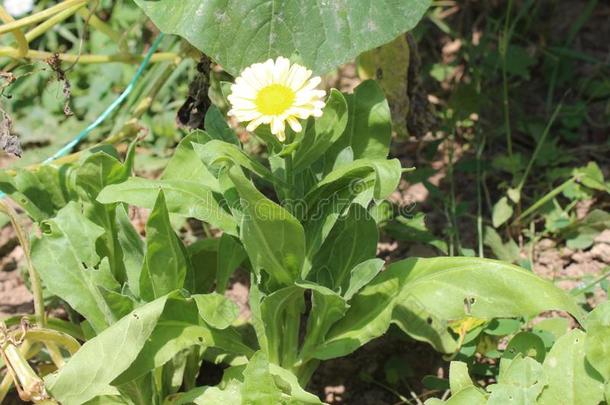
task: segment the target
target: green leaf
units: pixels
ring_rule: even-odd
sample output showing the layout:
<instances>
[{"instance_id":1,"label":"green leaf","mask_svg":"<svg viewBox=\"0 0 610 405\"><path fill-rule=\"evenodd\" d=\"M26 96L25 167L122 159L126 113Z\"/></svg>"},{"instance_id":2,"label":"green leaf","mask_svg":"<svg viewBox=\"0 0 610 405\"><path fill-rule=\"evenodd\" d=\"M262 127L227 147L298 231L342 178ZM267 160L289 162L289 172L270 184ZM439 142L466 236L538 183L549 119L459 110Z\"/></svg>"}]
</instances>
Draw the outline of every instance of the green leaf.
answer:
<instances>
[{"instance_id":1,"label":"green leaf","mask_svg":"<svg viewBox=\"0 0 610 405\"><path fill-rule=\"evenodd\" d=\"M452 395L450 399L446 401L441 400L436 398L433 398L426 400L425 405L436 405L440 404L453 405L483 405L487 404L487 399L484 393L481 392L481 390L473 386L462 390L458 393L456 395Z\"/></svg>"},{"instance_id":2,"label":"green leaf","mask_svg":"<svg viewBox=\"0 0 610 405\"><path fill-rule=\"evenodd\" d=\"M94 199L97 195L105 186L125 181L131 173L133 166L135 144L132 144L128 152L125 163L121 163L114 154L116 151L112 148L109 152L104 150L93 152L85 153L85 158L81 159L80 165L75 169L76 183L79 188L85 191L89 198Z\"/></svg>"},{"instance_id":3,"label":"green leaf","mask_svg":"<svg viewBox=\"0 0 610 405\"><path fill-rule=\"evenodd\" d=\"M610 301L606 301L598 305L589 315L586 322L587 336L585 344L586 357L588 362L603 376L606 381L610 381Z\"/></svg>"},{"instance_id":4,"label":"green leaf","mask_svg":"<svg viewBox=\"0 0 610 405\"><path fill-rule=\"evenodd\" d=\"M201 184L214 191L218 192L219 188L217 179L212 175L194 150L193 144L204 144L212 139L209 134L197 129L182 139L174 151L172 157L167 164L161 176L162 180L171 180L190 181Z\"/></svg>"},{"instance_id":5,"label":"green leaf","mask_svg":"<svg viewBox=\"0 0 610 405\"><path fill-rule=\"evenodd\" d=\"M225 118L216 105L212 104L208 109L206 113L204 125L207 132L213 139L217 139L226 142L239 146L242 145L241 144L234 131L229 126Z\"/></svg>"},{"instance_id":6,"label":"green leaf","mask_svg":"<svg viewBox=\"0 0 610 405\"><path fill-rule=\"evenodd\" d=\"M497 228L503 224L509 219L510 219L513 213L513 208L509 203L507 197L503 197L494 205L492 215L492 221L494 228Z\"/></svg>"},{"instance_id":7,"label":"green leaf","mask_svg":"<svg viewBox=\"0 0 610 405\"><path fill-rule=\"evenodd\" d=\"M325 359L348 354L363 344L385 332L401 305L416 306L442 322L462 319L468 316L483 319L502 317L531 316L550 309L567 311L582 321L582 310L570 296L550 283L519 267L488 259L457 257L442 257L428 259L412 258L397 262L391 265L353 298L350 303L351 307L343 318L330 330L328 339L316 352L316 358Z\"/></svg>"},{"instance_id":8,"label":"green leaf","mask_svg":"<svg viewBox=\"0 0 610 405\"><path fill-rule=\"evenodd\" d=\"M307 325L307 333L303 345L301 357L309 359L312 353L317 346L323 342L326 335L334 323L343 317L348 308L347 301L337 293L325 287L312 283L304 282L297 285L312 291L312 296L311 300L312 306Z\"/></svg>"},{"instance_id":9,"label":"green leaf","mask_svg":"<svg viewBox=\"0 0 610 405\"><path fill-rule=\"evenodd\" d=\"M533 357L537 362L542 363L546 355L546 351L544 343L540 337L533 333L529 332L520 332L513 337L509 342L502 356L502 361L507 360L511 360L520 355L524 357ZM504 366L501 363L501 368Z\"/></svg>"},{"instance_id":10,"label":"green leaf","mask_svg":"<svg viewBox=\"0 0 610 405\"><path fill-rule=\"evenodd\" d=\"M76 354L56 373L50 375L45 378L47 387L55 399L65 405L80 405L97 396L116 393L116 389L111 386L111 382L128 367L134 361L155 327L166 303L167 297L162 297L135 310L130 314L108 328L92 340L86 342Z\"/></svg>"},{"instance_id":11,"label":"green leaf","mask_svg":"<svg viewBox=\"0 0 610 405\"><path fill-rule=\"evenodd\" d=\"M419 212L414 215L409 217L403 216L396 217L394 221L387 224L384 229L385 232L395 239L402 241L422 243L428 244L438 249L445 254L447 253L447 243L433 234L428 228L426 224L426 214Z\"/></svg>"},{"instance_id":12,"label":"green leaf","mask_svg":"<svg viewBox=\"0 0 610 405\"><path fill-rule=\"evenodd\" d=\"M573 330L557 340L545 360L543 366L548 385L537 400L540 405L566 403L578 405L598 404L604 397L604 385L601 377L585 359L585 333L579 330Z\"/></svg>"},{"instance_id":13,"label":"green leaf","mask_svg":"<svg viewBox=\"0 0 610 405\"><path fill-rule=\"evenodd\" d=\"M499 234L491 226L486 226L484 234L484 244L490 248L495 256L500 260L512 263L516 262L520 257L520 249L513 239L510 239L504 244Z\"/></svg>"},{"instance_id":14,"label":"green leaf","mask_svg":"<svg viewBox=\"0 0 610 405\"><path fill-rule=\"evenodd\" d=\"M453 395L454 395L466 388L473 387L474 385L469 375L468 370L467 364L463 362L459 361L451 361L450 363L449 374L450 388Z\"/></svg>"},{"instance_id":15,"label":"green leaf","mask_svg":"<svg viewBox=\"0 0 610 405\"><path fill-rule=\"evenodd\" d=\"M219 254L219 242L221 239L214 238L210 239L202 239L191 244L187 247L188 255L192 264L192 273L187 273L186 283L191 294L202 293L208 293L212 290L217 277L217 273L218 263L220 259Z\"/></svg>"},{"instance_id":16,"label":"green leaf","mask_svg":"<svg viewBox=\"0 0 610 405\"><path fill-rule=\"evenodd\" d=\"M36 172L25 169L16 169L14 175L10 175L7 171L0 171L0 190L10 196L34 221L39 222L50 217L54 216L58 209L64 206L70 198L70 193L73 189L72 185L67 181L70 170L70 166L55 167L47 166L43 166Z\"/></svg>"},{"instance_id":17,"label":"green leaf","mask_svg":"<svg viewBox=\"0 0 610 405\"><path fill-rule=\"evenodd\" d=\"M274 184L279 180L264 166L246 153L237 146L233 144L217 140L212 140L203 145L199 144L192 144L200 158L208 167L219 166L225 164L236 164L256 174L270 183Z\"/></svg>"},{"instance_id":18,"label":"green leaf","mask_svg":"<svg viewBox=\"0 0 610 405\"><path fill-rule=\"evenodd\" d=\"M200 315L209 325L217 329L225 329L231 325L237 318L239 314L239 308L235 303L219 293L211 293L209 294L205 294L193 295L192 297L195 301Z\"/></svg>"},{"instance_id":19,"label":"green leaf","mask_svg":"<svg viewBox=\"0 0 610 405\"><path fill-rule=\"evenodd\" d=\"M175 233L171 225L168 212L165 203L164 193L161 191L146 224L146 250L145 259L140 280L140 290L143 298L149 300L163 296L172 291L182 289L185 279L190 264L183 245L179 238Z\"/></svg>"},{"instance_id":20,"label":"green leaf","mask_svg":"<svg viewBox=\"0 0 610 405\"><path fill-rule=\"evenodd\" d=\"M322 246L313 259L313 264L312 268L316 270L316 275L326 272L330 274L333 284L324 284L332 290L346 292L350 282L350 271L358 264L375 257L376 253L378 238L377 224L368 214L367 210L359 205L352 205L347 215L338 219Z\"/></svg>"},{"instance_id":21,"label":"green leaf","mask_svg":"<svg viewBox=\"0 0 610 405\"><path fill-rule=\"evenodd\" d=\"M599 167L595 162L589 162L587 166L575 169L573 173L580 181L583 185L589 188L596 190L605 191L610 193L610 187L604 182L604 178L603 173Z\"/></svg>"},{"instance_id":22,"label":"green leaf","mask_svg":"<svg viewBox=\"0 0 610 405\"><path fill-rule=\"evenodd\" d=\"M318 397L304 390L299 384L297 377L291 372L283 368L272 363L269 363L269 371L274 377L278 385L278 379L282 382L281 387L285 391L285 395L289 395L291 400L298 403L313 404L323 404Z\"/></svg>"},{"instance_id":23,"label":"green leaf","mask_svg":"<svg viewBox=\"0 0 610 405\"><path fill-rule=\"evenodd\" d=\"M507 336L517 332L520 330L523 322L518 319L509 319L497 318L499 319L494 319L485 327L484 332L489 335L496 336Z\"/></svg>"},{"instance_id":24,"label":"green leaf","mask_svg":"<svg viewBox=\"0 0 610 405\"><path fill-rule=\"evenodd\" d=\"M332 169L337 167L337 160L343 150L349 147L353 153L352 160L365 159L385 159L388 154L391 135L391 113L383 91L377 82L368 80L358 86L351 95L346 96L349 114L347 126L343 134L332 146L324 156L324 172L329 173Z\"/></svg>"},{"instance_id":25,"label":"green leaf","mask_svg":"<svg viewBox=\"0 0 610 405\"><path fill-rule=\"evenodd\" d=\"M305 236L303 228L296 218L283 208L265 197L254 186L244 175L238 167L233 167L229 174L242 200L242 206L244 215L241 223L240 236L252 265L257 272L263 270L280 283L289 284L299 277L305 255Z\"/></svg>"},{"instance_id":26,"label":"green leaf","mask_svg":"<svg viewBox=\"0 0 610 405\"><path fill-rule=\"evenodd\" d=\"M235 380L230 380L223 389L216 387L207 387L209 386L198 387L185 393L181 393L174 397L167 405L187 405L194 404L198 405L219 404L242 404L241 389L242 384Z\"/></svg>"},{"instance_id":27,"label":"green leaf","mask_svg":"<svg viewBox=\"0 0 610 405\"><path fill-rule=\"evenodd\" d=\"M381 270L384 264L384 261L380 259L371 259L360 263L353 268L350 273L349 286L342 296L348 301L359 291L369 283Z\"/></svg>"},{"instance_id":28,"label":"green leaf","mask_svg":"<svg viewBox=\"0 0 610 405\"><path fill-rule=\"evenodd\" d=\"M408 136L408 130L407 121L410 115L410 98L412 91L409 86L409 76L411 52L407 35L400 35L391 42L362 54L357 58L359 76L364 79L377 79L388 100L392 114L393 127L399 136ZM413 87L418 85L413 83Z\"/></svg>"},{"instance_id":29,"label":"green leaf","mask_svg":"<svg viewBox=\"0 0 610 405\"><path fill-rule=\"evenodd\" d=\"M197 345L208 347L216 347L227 353L249 356L253 354L252 350L241 342L241 337L234 329L216 330L206 325L200 317L197 307L192 300L186 301L181 298L170 298L154 329L136 358L132 362L128 369L124 369L112 384L121 385L134 380L152 370L162 366L172 359L176 354L187 348Z\"/></svg>"},{"instance_id":30,"label":"green leaf","mask_svg":"<svg viewBox=\"0 0 610 405\"><path fill-rule=\"evenodd\" d=\"M531 404L537 404L536 400L542 391L546 384L542 365L530 357L523 358L520 354L514 358L508 367L500 373L497 384L493 384L487 387L488 391L491 392L488 402L489 405L504 405L508 403Z\"/></svg>"},{"instance_id":31,"label":"green leaf","mask_svg":"<svg viewBox=\"0 0 610 405\"><path fill-rule=\"evenodd\" d=\"M117 229L116 238L122 251L122 257L126 273L127 282L130 290L138 298L140 294L140 288L139 283L141 272L144 262L144 252L145 246L139 234L134 227L128 215L125 207L119 205L115 211L116 231Z\"/></svg>"},{"instance_id":32,"label":"green leaf","mask_svg":"<svg viewBox=\"0 0 610 405\"><path fill-rule=\"evenodd\" d=\"M86 318L97 332L102 331L106 326L114 321L113 315L99 291L93 277L98 270L84 267L85 262L91 266L97 265L99 258L95 250L95 242L102 234L104 230L85 218L78 204L72 201L59 212L56 218L47 220L41 224L43 233L40 238L34 238L32 244L32 261L47 289L53 294L58 296L68 302L70 306Z\"/></svg>"},{"instance_id":33,"label":"green leaf","mask_svg":"<svg viewBox=\"0 0 610 405\"><path fill-rule=\"evenodd\" d=\"M412 29L422 17L430 4L429 0L390 1L380 4L372 0L365 0L355 3L349 1L329 2L301 2L293 0L279 2L267 0L221 1L201 2L197 0L186 0L179 2L168 0L136 0L136 2L163 32L180 35L200 50L223 66L230 74L235 75L250 64L279 56L296 56L306 66L318 74L325 73L354 58L362 52L390 41L400 34Z\"/></svg>"},{"instance_id":34,"label":"green leaf","mask_svg":"<svg viewBox=\"0 0 610 405\"><path fill-rule=\"evenodd\" d=\"M290 331L286 331L285 325L287 320L300 319L300 315L304 310L304 292L303 288L297 285L292 285L275 291L262 299L260 306L260 311L262 324L266 338L266 347L262 347L263 351L267 354L269 360L275 364L280 364L282 350L288 348L282 347L282 343L291 345L286 336ZM296 347L289 349L296 352Z\"/></svg>"},{"instance_id":35,"label":"green leaf","mask_svg":"<svg viewBox=\"0 0 610 405\"><path fill-rule=\"evenodd\" d=\"M269 371L269 362L263 352L257 352L251 359L243 372L244 380L241 392L242 396L242 403L256 405L277 404L281 403L282 392L275 384L273 377Z\"/></svg>"},{"instance_id":36,"label":"green leaf","mask_svg":"<svg viewBox=\"0 0 610 405\"><path fill-rule=\"evenodd\" d=\"M239 240L227 234L223 234L220 239L218 250L218 257L216 279L216 292L222 294L226 289L230 277L237 267L246 259L247 255Z\"/></svg>"},{"instance_id":37,"label":"green leaf","mask_svg":"<svg viewBox=\"0 0 610 405\"><path fill-rule=\"evenodd\" d=\"M460 348L456 337L449 331L447 320L440 318L433 314L414 296L409 296L394 307L391 322L397 326L405 333L415 340L429 343L437 351L443 353L454 353Z\"/></svg>"},{"instance_id":38,"label":"green leaf","mask_svg":"<svg viewBox=\"0 0 610 405\"><path fill-rule=\"evenodd\" d=\"M347 104L344 95L333 88L324 108L322 117L315 119L310 119L308 123L307 128L297 149L294 156L294 171L297 172L306 169L322 156L330 146L334 144L341 136L344 132L348 121Z\"/></svg>"},{"instance_id":39,"label":"green leaf","mask_svg":"<svg viewBox=\"0 0 610 405\"><path fill-rule=\"evenodd\" d=\"M123 202L140 207L153 209L159 190L163 190L165 196L168 212L187 217L191 217L201 220L219 228L228 233L237 235L237 227L234 219L225 211L221 207L211 189L197 182L178 180L154 180L132 177L122 183L108 186L101 191L97 198L99 202L106 204L117 202Z\"/></svg>"},{"instance_id":40,"label":"green leaf","mask_svg":"<svg viewBox=\"0 0 610 405\"><path fill-rule=\"evenodd\" d=\"M402 171L399 159L388 160L384 159L369 159L367 158L354 161L335 169L322 179L306 196L307 201L313 201L321 196L326 197L329 192L331 193L344 187L351 187L357 192L359 188L363 188L363 183L371 173L374 175L374 198L381 199L388 197L395 190L399 183Z\"/></svg>"},{"instance_id":41,"label":"green leaf","mask_svg":"<svg viewBox=\"0 0 610 405\"><path fill-rule=\"evenodd\" d=\"M540 331L550 333L556 340L568 332L570 320L562 317L557 318L552 318L544 319L539 322L532 327L532 330L535 332Z\"/></svg>"}]
</instances>

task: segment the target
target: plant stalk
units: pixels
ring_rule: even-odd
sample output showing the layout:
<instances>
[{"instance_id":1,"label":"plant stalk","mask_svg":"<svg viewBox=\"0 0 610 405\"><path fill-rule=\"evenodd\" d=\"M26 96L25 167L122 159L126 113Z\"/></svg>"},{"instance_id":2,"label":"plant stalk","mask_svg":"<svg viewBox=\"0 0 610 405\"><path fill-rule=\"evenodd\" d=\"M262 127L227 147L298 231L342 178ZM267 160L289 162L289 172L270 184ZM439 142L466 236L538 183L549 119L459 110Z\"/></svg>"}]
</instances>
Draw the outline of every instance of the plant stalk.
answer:
<instances>
[{"instance_id":1,"label":"plant stalk","mask_svg":"<svg viewBox=\"0 0 610 405\"><path fill-rule=\"evenodd\" d=\"M41 283L39 275L35 269L31 259L31 254L29 240L19 222L18 214L16 213L14 209L3 200L0 200L0 212L4 213L8 216L15 231L18 240L23 250L31 285L31 287L34 299L34 308L37 322L40 327L46 327L46 317Z\"/></svg>"},{"instance_id":2,"label":"plant stalk","mask_svg":"<svg viewBox=\"0 0 610 405\"><path fill-rule=\"evenodd\" d=\"M81 8L86 4L82 3L73 6L64 10L45 21L41 24L33 28L24 35L28 43L32 42L32 41L45 33L50 29L61 22L73 15Z\"/></svg>"},{"instance_id":3,"label":"plant stalk","mask_svg":"<svg viewBox=\"0 0 610 405\"><path fill-rule=\"evenodd\" d=\"M56 53L34 50L29 50L27 54L27 59L41 60L44 61L55 57L62 61L74 63L89 64L99 64L115 62L126 63L137 63L143 60L144 56L125 54L102 55L98 54L85 54L81 55L61 53ZM180 57L177 54L169 52L159 52L152 55L149 62L162 62L173 61ZM0 56L9 57L15 59L23 59L20 55L18 49L11 47L0 47Z\"/></svg>"},{"instance_id":4,"label":"plant stalk","mask_svg":"<svg viewBox=\"0 0 610 405\"><path fill-rule=\"evenodd\" d=\"M21 58L26 56L29 49L27 40L20 28L16 28L11 31L14 36L18 46L18 51ZM0 19L5 23L11 23L15 21L13 17L8 13L2 5L0 5Z\"/></svg>"},{"instance_id":5,"label":"plant stalk","mask_svg":"<svg viewBox=\"0 0 610 405\"><path fill-rule=\"evenodd\" d=\"M62 11L78 4L86 4L88 0L66 0L58 4L49 8L23 18L4 24L0 28L0 35L4 34L6 33L47 19Z\"/></svg>"}]
</instances>

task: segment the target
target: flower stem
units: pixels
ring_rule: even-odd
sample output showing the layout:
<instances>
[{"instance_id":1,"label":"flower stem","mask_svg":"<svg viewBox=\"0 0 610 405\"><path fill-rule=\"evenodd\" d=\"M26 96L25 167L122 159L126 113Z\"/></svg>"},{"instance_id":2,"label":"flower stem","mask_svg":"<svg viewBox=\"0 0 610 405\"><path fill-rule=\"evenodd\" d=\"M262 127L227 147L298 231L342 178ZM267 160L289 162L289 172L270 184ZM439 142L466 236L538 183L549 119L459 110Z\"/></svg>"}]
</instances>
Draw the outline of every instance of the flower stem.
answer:
<instances>
[{"instance_id":1,"label":"flower stem","mask_svg":"<svg viewBox=\"0 0 610 405\"><path fill-rule=\"evenodd\" d=\"M28 42L20 28L16 28L11 31L15 38L18 45L18 50L20 57L24 57L28 52ZM15 21L13 17L8 13L2 5L0 5L0 19L5 23L10 23Z\"/></svg>"},{"instance_id":2,"label":"flower stem","mask_svg":"<svg viewBox=\"0 0 610 405\"><path fill-rule=\"evenodd\" d=\"M1 26L0 27L0 35L44 20L73 6L79 4L86 4L88 0L66 0L58 4L49 8L15 21L9 22Z\"/></svg>"},{"instance_id":3,"label":"flower stem","mask_svg":"<svg viewBox=\"0 0 610 405\"><path fill-rule=\"evenodd\" d=\"M99 64L115 62L126 63L134 63L141 62L144 58L144 56L128 54L116 54L110 55L90 54L76 55L78 54L55 53L43 51L29 50L27 56L28 59L40 60L44 61L56 56L60 61L73 62L77 62L83 64ZM152 55L149 62L161 62L172 61L180 57L176 53L168 52L159 52ZM19 54L19 50L12 47L0 47L0 56L9 57L15 59L23 59Z\"/></svg>"},{"instance_id":4,"label":"flower stem","mask_svg":"<svg viewBox=\"0 0 610 405\"><path fill-rule=\"evenodd\" d=\"M46 317L40 277L34 267L31 258L31 254L29 240L19 222L18 215L12 207L7 204L4 200L0 200L0 211L6 214L9 218L12 224L19 242L23 250L31 285L31 287L34 299L34 308L37 321L40 327L46 327Z\"/></svg>"},{"instance_id":5,"label":"flower stem","mask_svg":"<svg viewBox=\"0 0 610 405\"><path fill-rule=\"evenodd\" d=\"M42 35L57 24L63 21L73 15L81 8L86 5L85 3L81 3L73 6L64 10L45 21L41 24L33 28L24 35L28 43L32 42L35 39Z\"/></svg>"}]
</instances>

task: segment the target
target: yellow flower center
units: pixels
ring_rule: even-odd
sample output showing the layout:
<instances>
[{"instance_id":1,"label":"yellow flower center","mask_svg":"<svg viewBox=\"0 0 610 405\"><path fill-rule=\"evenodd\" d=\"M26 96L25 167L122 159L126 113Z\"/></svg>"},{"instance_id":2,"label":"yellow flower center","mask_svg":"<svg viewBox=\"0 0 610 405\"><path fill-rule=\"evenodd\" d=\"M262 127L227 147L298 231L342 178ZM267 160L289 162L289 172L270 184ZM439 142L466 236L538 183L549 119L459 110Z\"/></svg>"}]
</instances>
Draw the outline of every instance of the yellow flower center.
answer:
<instances>
[{"instance_id":1,"label":"yellow flower center","mask_svg":"<svg viewBox=\"0 0 610 405\"><path fill-rule=\"evenodd\" d=\"M278 84L272 84L260 90L256 96L255 103L259 112L266 115L277 115L281 114L289 108L293 103L295 99L295 92L290 88L284 85Z\"/></svg>"}]
</instances>

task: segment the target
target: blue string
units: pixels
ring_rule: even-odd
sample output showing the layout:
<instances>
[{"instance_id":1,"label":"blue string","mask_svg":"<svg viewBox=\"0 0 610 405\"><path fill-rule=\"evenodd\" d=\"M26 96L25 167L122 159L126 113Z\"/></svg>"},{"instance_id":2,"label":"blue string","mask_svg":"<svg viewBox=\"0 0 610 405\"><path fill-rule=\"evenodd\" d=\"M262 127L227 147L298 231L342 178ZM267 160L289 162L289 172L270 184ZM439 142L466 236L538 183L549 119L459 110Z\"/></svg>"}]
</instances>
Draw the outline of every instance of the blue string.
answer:
<instances>
[{"instance_id":1,"label":"blue string","mask_svg":"<svg viewBox=\"0 0 610 405\"><path fill-rule=\"evenodd\" d=\"M60 149L54 154L43 161L42 164L47 164L58 158L65 156L72 151L72 149L88 136L91 132L101 124L110 116L113 111L117 109L120 105L129 95L135 87L142 74L150 62L152 56L155 52L164 36L164 34L160 33L151 46L137 70L135 74L123 92L119 95L117 99L112 103L94 121L79 133L69 142ZM6 194L0 191L0 198L4 198Z\"/></svg>"}]
</instances>

